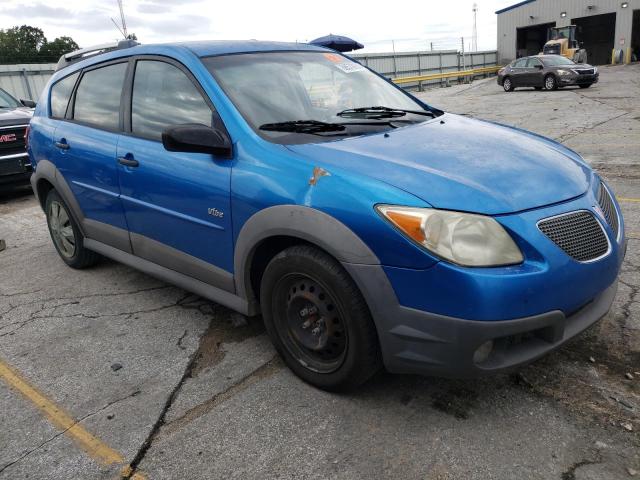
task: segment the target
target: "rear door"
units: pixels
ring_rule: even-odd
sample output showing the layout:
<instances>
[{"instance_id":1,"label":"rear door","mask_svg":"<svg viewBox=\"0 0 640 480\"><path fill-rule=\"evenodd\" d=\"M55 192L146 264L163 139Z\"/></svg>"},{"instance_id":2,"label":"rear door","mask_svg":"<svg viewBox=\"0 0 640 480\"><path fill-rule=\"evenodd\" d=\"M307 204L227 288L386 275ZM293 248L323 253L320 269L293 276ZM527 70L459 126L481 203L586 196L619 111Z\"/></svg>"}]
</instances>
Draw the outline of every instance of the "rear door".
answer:
<instances>
[{"instance_id":1,"label":"rear door","mask_svg":"<svg viewBox=\"0 0 640 480\"><path fill-rule=\"evenodd\" d=\"M230 198L231 160L218 158L210 154L170 152L165 149L161 140L162 130L171 125L196 123L224 128L212 103L190 72L179 63L163 57L142 57L137 59L133 77L130 81L130 108L125 112L127 133L119 141L117 151L121 196L125 210L134 254L226 290L233 290L232 266L233 262Z\"/></svg>"},{"instance_id":2,"label":"rear door","mask_svg":"<svg viewBox=\"0 0 640 480\"><path fill-rule=\"evenodd\" d=\"M60 121L54 133L53 143L56 150L55 163L69 185L84 215L83 227L87 236L126 251L130 251L126 220L119 196L120 192L116 159L116 148L122 126L121 111L121 99L129 62L125 59L90 67L83 71L74 92L71 102L64 115L65 121ZM56 113L55 93L52 99L52 114Z\"/></svg>"}]
</instances>

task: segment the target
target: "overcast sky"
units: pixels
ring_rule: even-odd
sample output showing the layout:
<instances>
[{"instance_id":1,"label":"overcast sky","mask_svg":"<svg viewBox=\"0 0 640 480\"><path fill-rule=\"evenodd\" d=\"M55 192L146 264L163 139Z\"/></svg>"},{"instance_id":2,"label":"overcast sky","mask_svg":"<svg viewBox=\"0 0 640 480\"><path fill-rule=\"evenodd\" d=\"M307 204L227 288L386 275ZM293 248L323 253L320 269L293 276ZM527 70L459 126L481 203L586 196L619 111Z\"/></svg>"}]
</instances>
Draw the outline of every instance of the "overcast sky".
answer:
<instances>
[{"instance_id":1,"label":"overcast sky","mask_svg":"<svg viewBox=\"0 0 640 480\"><path fill-rule=\"evenodd\" d=\"M393 39L397 51L427 49L432 41L435 49L459 48L461 35L465 37L465 45L471 44L473 0L421 0L383 1L327 0L322 1L288 0L244 0L226 1L204 0L124 0L125 15L129 33L134 32L142 43L147 43L209 39L254 39L304 42L329 33L348 35L366 45L365 51L391 51ZM26 24L41 28L50 41L58 36L71 36L83 47L119 39L119 34L111 19L121 22L116 0L1 0L3 7L0 11L0 28ZM496 10L517 2L517 0L477 0L478 49L496 49Z\"/></svg>"}]
</instances>

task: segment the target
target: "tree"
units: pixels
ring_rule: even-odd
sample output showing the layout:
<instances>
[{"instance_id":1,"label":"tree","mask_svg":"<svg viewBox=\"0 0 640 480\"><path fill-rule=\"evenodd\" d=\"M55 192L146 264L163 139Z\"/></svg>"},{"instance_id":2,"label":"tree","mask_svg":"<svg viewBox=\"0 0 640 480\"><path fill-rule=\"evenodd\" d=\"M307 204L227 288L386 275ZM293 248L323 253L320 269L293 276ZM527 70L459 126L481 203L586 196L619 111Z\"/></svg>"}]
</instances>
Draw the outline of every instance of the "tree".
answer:
<instances>
[{"instance_id":1,"label":"tree","mask_svg":"<svg viewBox=\"0 0 640 480\"><path fill-rule=\"evenodd\" d=\"M7 61L21 62L36 58L40 49L46 42L46 38L43 31L40 28L24 25L19 27L13 27L6 30L0 30L0 56Z\"/></svg>"},{"instance_id":2,"label":"tree","mask_svg":"<svg viewBox=\"0 0 640 480\"><path fill-rule=\"evenodd\" d=\"M64 36L56 38L54 41L48 43L43 31L40 28L24 25L22 26L17 26L4 30L0 28L0 63L10 64L15 63L31 63L54 62L58 60L60 56L64 54L79 48L77 43L70 37Z\"/></svg>"},{"instance_id":3,"label":"tree","mask_svg":"<svg viewBox=\"0 0 640 480\"><path fill-rule=\"evenodd\" d=\"M40 50L41 57L47 57L51 59L57 61L62 55L79 49L78 44L70 37L65 36L57 38L51 42L45 43Z\"/></svg>"}]
</instances>

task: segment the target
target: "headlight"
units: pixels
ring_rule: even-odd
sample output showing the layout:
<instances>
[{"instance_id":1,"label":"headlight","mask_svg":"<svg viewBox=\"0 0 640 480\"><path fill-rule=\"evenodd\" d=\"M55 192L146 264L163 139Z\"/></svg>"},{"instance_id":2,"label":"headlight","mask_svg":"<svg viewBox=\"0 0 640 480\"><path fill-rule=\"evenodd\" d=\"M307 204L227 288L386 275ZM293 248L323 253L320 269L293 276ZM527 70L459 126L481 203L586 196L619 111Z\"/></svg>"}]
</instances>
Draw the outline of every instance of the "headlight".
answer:
<instances>
[{"instance_id":1,"label":"headlight","mask_svg":"<svg viewBox=\"0 0 640 480\"><path fill-rule=\"evenodd\" d=\"M440 257L460 265L478 267L499 266L517 264L523 261L522 253L510 236L498 222L488 216L427 208L419 208L384 205L380 205L375 208L388 220L403 233L418 244Z\"/></svg>"},{"instance_id":2,"label":"headlight","mask_svg":"<svg viewBox=\"0 0 640 480\"><path fill-rule=\"evenodd\" d=\"M571 75L572 72L570 70L560 69L556 71L558 72L557 73L562 76L567 75Z\"/></svg>"}]
</instances>

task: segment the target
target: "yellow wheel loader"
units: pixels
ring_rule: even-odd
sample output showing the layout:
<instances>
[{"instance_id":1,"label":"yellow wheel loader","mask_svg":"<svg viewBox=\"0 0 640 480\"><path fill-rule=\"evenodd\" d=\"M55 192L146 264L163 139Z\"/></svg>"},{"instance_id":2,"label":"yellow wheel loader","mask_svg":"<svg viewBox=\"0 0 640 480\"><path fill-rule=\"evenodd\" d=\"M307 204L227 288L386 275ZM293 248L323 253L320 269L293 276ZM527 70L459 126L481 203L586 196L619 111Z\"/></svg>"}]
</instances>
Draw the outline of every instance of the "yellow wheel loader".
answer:
<instances>
[{"instance_id":1,"label":"yellow wheel loader","mask_svg":"<svg viewBox=\"0 0 640 480\"><path fill-rule=\"evenodd\" d=\"M573 25L562 27L551 27L548 31L548 40L544 45L542 54L551 55L561 55L572 60L577 63L587 63L587 52L581 45L576 38L576 31L577 27Z\"/></svg>"}]
</instances>

